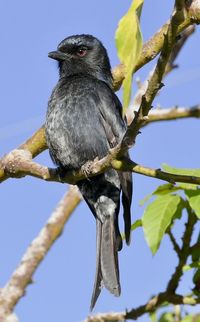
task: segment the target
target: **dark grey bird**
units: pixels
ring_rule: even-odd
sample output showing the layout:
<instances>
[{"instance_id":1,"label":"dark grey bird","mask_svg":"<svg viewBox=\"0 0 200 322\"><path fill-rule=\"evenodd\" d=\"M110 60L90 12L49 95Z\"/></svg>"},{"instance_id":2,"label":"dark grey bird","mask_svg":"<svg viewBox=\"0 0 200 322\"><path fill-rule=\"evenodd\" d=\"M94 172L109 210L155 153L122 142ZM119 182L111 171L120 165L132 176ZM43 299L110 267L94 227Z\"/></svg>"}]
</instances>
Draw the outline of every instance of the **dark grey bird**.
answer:
<instances>
[{"instance_id":1,"label":"dark grey bird","mask_svg":"<svg viewBox=\"0 0 200 322\"><path fill-rule=\"evenodd\" d=\"M58 167L61 174L65 173L69 170L80 169L86 162L91 161L98 157L100 159L108 153L109 149L115 146L122 138L126 130L126 124L122 116L122 105L112 89L112 77L110 64L106 49L98 39L90 35L74 35L63 40L58 46L57 50L49 53L49 57L58 61L60 77L58 82L53 91L49 101L46 122L46 137L51 157ZM122 247L122 240L119 229L118 220L120 205L120 195L122 191L122 202L124 210L125 234L126 243L130 244L131 215L130 210L132 195L132 177L130 172L118 172L113 169L109 169L104 173L78 182L77 184L84 198L96 220L97 235L96 240L97 248L96 271L93 293L91 301L91 309L93 308L104 285L114 296L119 296L121 291L119 273L118 252Z\"/></svg>"}]
</instances>

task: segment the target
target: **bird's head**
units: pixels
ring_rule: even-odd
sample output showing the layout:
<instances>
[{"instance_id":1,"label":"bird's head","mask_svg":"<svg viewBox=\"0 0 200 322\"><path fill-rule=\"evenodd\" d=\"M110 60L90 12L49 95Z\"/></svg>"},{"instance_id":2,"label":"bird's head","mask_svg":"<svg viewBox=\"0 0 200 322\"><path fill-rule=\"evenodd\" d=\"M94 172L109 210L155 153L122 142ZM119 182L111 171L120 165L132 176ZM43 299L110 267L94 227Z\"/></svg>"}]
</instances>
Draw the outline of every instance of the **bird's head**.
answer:
<instances>
[{"instance_id":1,"label":"bird's head","mask_svg":"<svg viewBox=\"0 0 200 322\"><path fill-rule=\"evenodd\" d=\"M77 74L87 74L92 76L100 80L105 81L111 88L112 84L112 78L110 62L105 48L100 41L96 38L90 35L74 35L64 39L58 46L56 51L50 52L48 55L49 57L58 61L59 63L60 77L66 77Z\"/></svg>"}]
</instances>

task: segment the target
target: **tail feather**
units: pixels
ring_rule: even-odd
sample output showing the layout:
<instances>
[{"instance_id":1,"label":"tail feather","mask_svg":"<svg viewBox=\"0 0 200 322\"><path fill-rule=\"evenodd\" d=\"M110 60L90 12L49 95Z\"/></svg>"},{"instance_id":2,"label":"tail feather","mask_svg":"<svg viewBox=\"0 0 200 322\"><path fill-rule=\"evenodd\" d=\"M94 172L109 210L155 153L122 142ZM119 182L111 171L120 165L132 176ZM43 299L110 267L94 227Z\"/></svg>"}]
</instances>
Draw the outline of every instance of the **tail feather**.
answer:
<instances>
[{"instance_id":1,"label":"tail feather","mask_svg":"<svg viewBox=\"0 0 200 322\"><path fill-rule=\"evenodd\" d=\"M97 253L96 270L94 286L93 292L92 296L90 309L92 310L97 300L103 286L105 286L110 292L116 296L120 296L121 290L119 276L118 253L116 240L116 236L114 222L114 218L109 216L108 215L103 223L97 219Z\"/></svg>"},{"instance_id":2,"label":"tail feather","mask_svg":"<svg viewBox=\"0 0 200 322\"><path fill-rule=\"evenodd\" d=\"M118 174L119 176L122 189L122 202L124 210L124 215L123 213L125 228L125 237L127 245L129 245L131 240L131 234L130 236L131 230L131 212L132 192L132 174L129 172L120 172L119 170Z\"/></svg>"},{"instance_id":3,"label":"tail feather","mask_svg":"<svg viewBox=\"0 0 200 322\"><path fill-rule=\"evenodd\" d=\"M105 286L110 292L116 296L119 296L121 291L119 277L118 252L122 247L122 238L119 230L118 219L120 203L120 180L118 175L112 168L103 174L96 177L78 182L79 189L91 210L96 220L97 237L96 238L97 249L96 262L96 268L95 279L90 308L92 310L97 300L103 286Z\"/></svg>"},{"instance_id":4,"label":"tail feather","mask_svg":"<svg viewBox=\"0 0 200 322\"><path fill-rule=\"evenodd\" d=\"M96 255L96 267L95 280L94 284L92 297L91 299L90 310L92 311L101 292L102 286L103 286L102 284L103 278L102 280L101 261L101 250L102 232L102 223L98 220L96 220L96 250L97 248Z\"/></svg>"},{"instance_id":5,"label":"tail feather","mask_svg":"<svg viewBox=\"0 0 200 322\"><path fill-rule=\"evenodd\" d=\"M100 255L101 253L101 268L103 280L103 283L108 290L113 294L116 296L120 295L119 269L118 262L117 246L116 241L115 227L114 226L113 217L106 217L104 222L102 225L102 237Z\"/></svg>"}]
</instances>

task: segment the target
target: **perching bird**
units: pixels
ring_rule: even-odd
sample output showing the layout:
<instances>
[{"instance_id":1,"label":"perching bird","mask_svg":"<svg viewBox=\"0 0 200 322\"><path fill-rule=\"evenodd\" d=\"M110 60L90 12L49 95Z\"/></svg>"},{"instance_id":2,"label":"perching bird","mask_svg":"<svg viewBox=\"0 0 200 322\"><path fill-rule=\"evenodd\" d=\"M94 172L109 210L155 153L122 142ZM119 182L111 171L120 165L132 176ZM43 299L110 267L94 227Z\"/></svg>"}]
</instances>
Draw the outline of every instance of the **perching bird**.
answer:
<instances>
[{"instance_id":1,"label":"perching bird","mask_svg":"<svg viewBox=\"0 0 200 322\"><path fill-rule=\"evenodd\" d=\"M126 125L123 119L121 103L112 90L112 77L110 64L106 49L98 39L90 35L74 35L63 40L58 46L57 51L49 52L49 57L58 60L60 76L59 80L53 91L49 101L46 122L46 137L51 157L63 174L68 170L79 169L88 161L93 161L96 157L100 159L108 154L109 149L115 146L122 138L126 130ZM97 245L96 273L93 293L91 301L91 309L93 308L103 286L116 296L120 295L120 287L118 257L118 252L122 247L122 240L119 229L118 222L120 203L120 194L122 190L122 202L124 210L125 233L126 243L130 244L130 237L131 219L130 210L132 195L132 178L130 172L118 172L113 169L109 169L104 173L78 182L77 184L96 220L97 237L96 241Z\"/></svg>"}]
</instances>

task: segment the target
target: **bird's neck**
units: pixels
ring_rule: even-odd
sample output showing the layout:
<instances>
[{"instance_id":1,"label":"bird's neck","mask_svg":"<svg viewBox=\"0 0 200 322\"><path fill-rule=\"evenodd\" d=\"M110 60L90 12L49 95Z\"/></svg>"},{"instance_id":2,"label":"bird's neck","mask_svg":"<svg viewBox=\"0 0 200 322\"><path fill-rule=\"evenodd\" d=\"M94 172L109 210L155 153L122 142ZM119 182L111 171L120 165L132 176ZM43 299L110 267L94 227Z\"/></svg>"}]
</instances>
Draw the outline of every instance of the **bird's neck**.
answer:
<instances>
[{"instance_id":1,"label":"bird's neck","mask_svg":"<svg viewBox=\"0 0 200 322\"><path fill-rule=\"evenodd\" d=\"M71 77L71 76L80 74L81 75L87 75L95 78L106 83L111 89L112 87L113 80L112 77L111 70L107 69L103 69L96 66L96 68L90 68L89 66L86 68L82 66L73 64L67 64L60 62L59 64L59 68L60 78L67 77Z\"/></svg>"}]
</instances>

